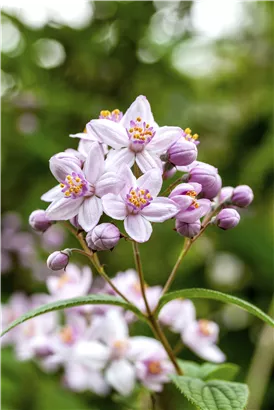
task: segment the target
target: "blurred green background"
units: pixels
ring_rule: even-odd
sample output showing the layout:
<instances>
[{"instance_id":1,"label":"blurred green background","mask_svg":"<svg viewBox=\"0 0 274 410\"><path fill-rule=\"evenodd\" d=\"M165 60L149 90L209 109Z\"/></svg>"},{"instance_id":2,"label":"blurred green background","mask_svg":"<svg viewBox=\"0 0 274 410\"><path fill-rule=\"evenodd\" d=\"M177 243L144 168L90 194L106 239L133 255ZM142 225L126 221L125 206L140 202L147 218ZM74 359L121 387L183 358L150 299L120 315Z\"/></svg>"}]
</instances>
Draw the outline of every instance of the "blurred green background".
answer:
<instances>
[{"instance_id":1,"label":"blurred green background","mask_svg":"<svg viewBox=\"0 0 274 410\"><path fill-rule=\"evenodd\" d=\"M218 168L225 185L249 184L254 191L255 199L251 207L243 212L241 224L234 230L226 232L212 228L194 246L181 267L173 289L185 287L207 287L235 294L255 304L265 311L269 309L273 288L273 116L273 59L274 31L272 2L156 2L144 1L96 2L79 1L57 6L53 1L41 2L35 7L2 7L2 212L15 211L22 215L26 229L29 214L36 208L46 208L39 197L55 183L48 168L49 157L69 147L77 148L77 141L67 137L71 133L81 132L90 119L98 117L100 110L118 108L123 112L140 93L146 95L152 106L156 121L161 125L177 125L183 128L189 127L200 135L199 160L208 162ZM114 405L64 390L59 383L59 376L44 375L33 363L17 363L10 349L4 349L2 356L2 410L20 410L115 409ZM195 302L199 316L216 320L221 326L220 347L227 353L228 361L241 365L240 382L245 380L262 324L242 311L210 301ZM149 285L164 283L182 246L183 239L172 230L173 222L155 225L151 241L141 246L146 279ZM29 271L19 266L2 279L2 295L4 302L14 290L30 292L45 290L43 284L33 280ZM134 266L129 243L122 243L112 253L101 256L110 275ZM274 408L274 382L266 391L263 410ZM172 391L164 393L163 402L168 410L171 397L175 401L176 393ZM183 350L181 358L196 360L195 355ZM171 408L189 409L178 403ZM144 333L148 330L139 327L138 331ZM171 335L171 342L178 340Z\"/></svg>"}]
</instances>

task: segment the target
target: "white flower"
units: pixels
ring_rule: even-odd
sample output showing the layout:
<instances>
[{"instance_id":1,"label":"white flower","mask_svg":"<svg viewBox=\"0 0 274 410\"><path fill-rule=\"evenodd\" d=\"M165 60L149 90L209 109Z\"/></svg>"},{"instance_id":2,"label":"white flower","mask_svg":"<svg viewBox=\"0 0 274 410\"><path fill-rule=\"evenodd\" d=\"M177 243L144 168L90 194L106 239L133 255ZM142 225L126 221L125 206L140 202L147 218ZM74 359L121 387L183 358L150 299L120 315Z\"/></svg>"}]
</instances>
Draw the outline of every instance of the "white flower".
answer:
<instances>
[{"instance_id":1,"label":"white flower","mask_svg":"<svg viewBox=\"0 0 274 410\"><path fill-rule=\"evenodd\" d=\"M148 100L143 96L139 96L128 109L122 119L118 122L109 121L108 119L99 119L91 121L86 125L87 133L95 134L101 142L106 144L114 149L109 152L106 163L107 169L115 167L118 169L122 164L126 164L130 167L134 164L135 160L143 173L153 168L158 168L162 169L162 163L159 157L180 137L182 130L178 127L159 127L154 120Z\"/></svg>"}]
</instances>

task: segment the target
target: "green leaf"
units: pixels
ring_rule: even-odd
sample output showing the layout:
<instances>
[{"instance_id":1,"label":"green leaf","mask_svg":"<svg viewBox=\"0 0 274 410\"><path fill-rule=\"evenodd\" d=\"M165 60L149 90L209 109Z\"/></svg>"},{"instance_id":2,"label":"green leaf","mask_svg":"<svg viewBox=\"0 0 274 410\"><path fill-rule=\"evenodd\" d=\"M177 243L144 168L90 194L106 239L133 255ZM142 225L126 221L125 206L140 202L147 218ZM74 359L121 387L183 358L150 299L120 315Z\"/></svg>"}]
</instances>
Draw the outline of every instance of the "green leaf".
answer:
<instances>
[{"instance_id":1,"label":"green leaf","mask_svg":"<svg viewBox=\"0 0 274 410\"><path fill-rule=\"evenodd\" d=\"M34 309L23 315L14 321L2 332L1 337L10 330L20 324L28 320L40 315L50 312L60 310L77 306L90 304L95 305L114 305L119 306L125 309L130 310L135 313L138 318L144 321L147 321L146 317L133 305L126 302L122 299L118 297L113 296L104 294L98 294L94 295L90 295L78 297L70 299L62 300L44 305L38 308Z\"/></svg>"},{"instance_id":2,"label":"green leaf","mask_svg":"<svg viewBox=\"0 0 274 410\"><path fill-rule=\"evenodd\" d=\"M228 382L216 380L205 382L199 379L195 379L183 376L178 376L172 375L171 379L178 388L187 399L200 410L244 410L247 404L248 394L248 386L244 384L232 382Z\"/></svg>"},{"instance_id":3,"label":"green leaf","mask_svg":"<svg viewBox=\"0 0 274 410\"><path fill-rule=\"evenodd\" d=\"M201 366L201 375L203 380L217 380L215 379L226 381L231 381L235 379L235 377L239 371L239 366L231 363L217 364L206 363Z\"/></svg>"},{"instance_id":4,"label":"green leaf","mask_svg":"<svg viewBox=\"0 0 274 410\"><path fill-rule=\"evenodd\" d=\"M207 363L199 364L195 362L182 360L181 359L177 359L179 365L183 372L184 376L206 380L215 380L217 379L225 381L232 381L235 377L239 370L239 366L235 364L229 363L219 364Z\"/></svg>"},{"instance_id":5,"label":"green leaf","mask_svg":"<svg viewBox=\"0 0 274 410\"><path fill-rule=\"evenodd\" d=\"M208 289L194 288L190 289L185 289L168 293L166 294L160 299L158 308L157 309L157 315L163 306L170 301L175 299L182 298L203 298L212 299L228 303L233 304L247 311L265 322L273 327L274 327L274 320L260 309L250 303L246 301L231 295Z\"/></svg>"}]
</instances>

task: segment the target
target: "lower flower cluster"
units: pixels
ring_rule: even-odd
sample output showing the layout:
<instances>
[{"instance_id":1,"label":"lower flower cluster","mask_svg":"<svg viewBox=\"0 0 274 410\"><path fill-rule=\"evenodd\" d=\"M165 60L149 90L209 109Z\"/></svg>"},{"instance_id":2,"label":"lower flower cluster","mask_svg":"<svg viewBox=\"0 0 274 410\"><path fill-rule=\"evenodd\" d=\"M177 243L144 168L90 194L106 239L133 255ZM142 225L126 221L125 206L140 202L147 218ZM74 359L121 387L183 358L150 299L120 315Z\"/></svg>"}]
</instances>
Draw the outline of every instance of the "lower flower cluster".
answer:
<instances>
[{"instance_id":1,"label":"lower flower cluster","mask_svg":"<svg viewBox=\"0 0 274 410\"><path fill-rule=\"evenodd\" d=\"M22 324L3 337L3 345L13 345L18 359L23 360L35 359L44 371L53 372L60 368L64 369L62 381L65 386L75 391L89 390L99 395L106 395L113 389L122 395L129 395L138 383L153 391L159 392L169 380L169 375L174 373L174 368L160 342L153 338L142 336L130 336L129 331L131 325L136 319L133 313L126 311L119 307L106 305L85 305L64 310L64 318L55 311L32 319ZM88 265L80 268L73 264L69 264L66 270L54 276L49 276L46 282L49 294L37 294L30 297L17 293L12 296L7 304L3 306L4 327L19 316L31 309L50 302L94 293L114 294L113 289L99 279L92 279L92 273ZM197 320L193 303L188 299L169 302L161 311L159 318L161 325L169 327L171 331L180 334L182 343L202 358L215 362L225 361L225 356L216 345L219 329L216 323L201 319ZM119 273L112 279L118 290L126 294L130 302L145 313L145 307L136 270L129 270ZM160 286L146 287L146 296L151 309L154 309L159 300L162 290Z\"/></svg>"}]
</instances>

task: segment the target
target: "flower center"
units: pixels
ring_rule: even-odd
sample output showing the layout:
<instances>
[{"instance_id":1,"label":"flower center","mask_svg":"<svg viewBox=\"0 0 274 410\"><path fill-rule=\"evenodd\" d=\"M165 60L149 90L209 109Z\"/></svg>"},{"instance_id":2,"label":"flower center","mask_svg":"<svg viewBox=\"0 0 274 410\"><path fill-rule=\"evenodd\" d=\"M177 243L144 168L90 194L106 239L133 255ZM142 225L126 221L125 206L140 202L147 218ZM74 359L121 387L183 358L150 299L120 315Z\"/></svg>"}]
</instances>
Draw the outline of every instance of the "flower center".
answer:
<instances>
[{"instance_id":1,"label":"flower center","mask_svg":"<svg viewBox=\"0 0 274 410\"><path fill-rule=\"evenodd\" d=\"M153 199L148 189L141 189L138 187L135 189L131 188L129 192L126 197L127 201L127 205L131 207L134 211L138 211L143 209L144 207L148 206Z\"/></svg>"},{"instance_id":2,"label":"flower center","mask_svg":"<svg viewBox=\"0 0 274 410\"><path fill-rule=\"evenodd\" d=\"M70 280L70 279L68 275L67 274L63 274L59 279L57 285L58 289L60 289L66 284L71 281Z\"/></svg>"},{"instance_id":3,"label":"flower center","mask_svg":"<svg viewBox=\"0 0 274 410\"><path fill-rule=\"evenodd\" d=\"M84 196L93 195L94 193L94 189L88 182L84 177L84 176L73 171L71 175L67 175L65 179L60 185L60 187L61 187L65 197L75 199Z\"/></svg>"},{"instance_id":4,"label":"flower center","mask_svg":"<svg viewBox=\"0 0 274 410\"><path fill-rule=\"evenodd\" d=\"M108 110L104 110L100 112L100 114L99 119L107 119L115 122L119 122L123 116L123 113L118 109L116 109L111 112Z\"/></svg>"},{"instance_id":5,"label":"flower center","mask_svg":"<svg viewBox=\"0 0 274 410\"><path fill-rule=\"evenodd\" d=\"M67 344L71 344L74 340L73 330L71 326L66 326L60 331L59 335L63 343Z\"/></svg>"},{"instance_id":6,"label":"flower center","mask_svg":"<svg viewBox=\"0 0 274 410\"><path fill-rule=\"evenodd\" d=\"M199 206L199 204L197 200L196 199L197 193L193 190L191 191L187 191L185 195L186 195L190 196L193 200L192 204L189 206L193 206L194 208L198 208Z\"/></svg>"},{"instance_id":7,"label":"flower center","mask_svg":"<svg viewBox=\"0 0 274 410\"><path fill-rule=\"evenodd\" d=\"M212 324L207 320L201 319L203 320L199 320L199 329L201 333L205 336L209 336L213 334L214 332L214 330Z\"/></svg>"},{"instance_id":8,"label":"flower center","mask_svg":"<svg viewBox=\"0 0 274 410\"><path fill-rule=\"evenodd\" d=\"M135 121L130 120L130 127L127 131L129 139L130 139L133 144L141 144L143 145L149 143L155 134L153 127L149 124L143 121L141 117L137 117Z\"/></svg>"},{"instance_id":9,"label":"flower center","mask_svg":"<svg viewBox=\"0 0 274 410\"><path fill-rule=\"evenodd\" d=\"M148 369L149 373L154 374L152 375L157 375L161 373L162 371L161 365L159 361L150 361L148 364Z\"/></svg>"},{"instance_id":10,"label":"flower center","mask_svg":"<svg viewBox=\"0 0 274 410\"><path fill-rule=\"evenodd\" d=\"M192 132L190 128L186 128L184 131L184 138L189 141L194 142L199 138L199 135L197 134L193 134L192 136Z\"/></svg>"}]
</instances>

